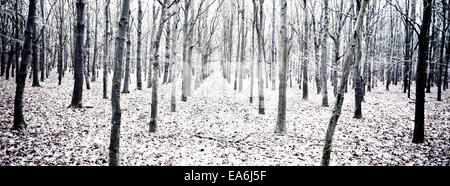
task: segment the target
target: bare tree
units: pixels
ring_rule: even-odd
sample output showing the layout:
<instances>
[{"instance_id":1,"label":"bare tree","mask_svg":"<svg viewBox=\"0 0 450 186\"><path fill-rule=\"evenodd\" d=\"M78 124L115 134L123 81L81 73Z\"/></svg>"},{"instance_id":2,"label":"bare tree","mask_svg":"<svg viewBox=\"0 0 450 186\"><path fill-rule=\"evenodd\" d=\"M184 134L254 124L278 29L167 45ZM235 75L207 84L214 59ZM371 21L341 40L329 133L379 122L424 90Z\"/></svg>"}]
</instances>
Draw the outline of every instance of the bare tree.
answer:
<instances>
[{"instance_id":1,"label":"bare tree","mask_svg":"<svg viewBox=\"0 0 450 186\"><path fill-rule=\"evenodd\" d=\"M344 65L343 74L340 83L336 100L331 118L328 127L325 138L325 144L323 150L321 162L321 166L329 166L330 160L333 137L337 124L337 122L340 116L342 111L342 107L344 99L344 95L345 87L348 81L349 76L353 58L357 49L357 44L363 21L367 6L370 0L362 0L362 4L357 18L356 25L353 32L352 31L352 36L351 40L347 45L347 51L344 60Z\"/></svg>"}]
</instances>

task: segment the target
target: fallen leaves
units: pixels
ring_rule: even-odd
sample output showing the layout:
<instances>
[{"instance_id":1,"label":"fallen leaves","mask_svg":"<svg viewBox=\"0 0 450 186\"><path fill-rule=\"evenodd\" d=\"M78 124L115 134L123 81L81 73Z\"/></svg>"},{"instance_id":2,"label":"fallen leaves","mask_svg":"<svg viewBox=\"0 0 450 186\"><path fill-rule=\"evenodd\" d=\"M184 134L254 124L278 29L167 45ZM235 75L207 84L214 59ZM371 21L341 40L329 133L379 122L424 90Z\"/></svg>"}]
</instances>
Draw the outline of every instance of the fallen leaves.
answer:
<instances>
[{"instance_id":1,"label":"fallen leaves","mask_svg":"<svg viewBox=\"0 0 450 186\"><path fill-rule=\"evenodd\" d=\"M161 85L159 105L159 131L155 134L148 133L148 124L150 117L151 89L139 91L133 89L135 85L131 84L131 94L123 94L121 98L122 116L120 157L122 165L290 165L319 165L323 146L323 140L331 113L332 107L325 108L320 106L321 95L310 94L308 102L301 99L301 92L298 88L288 89L287 98L287 136L278 136L274 134L277 112L278 91L266 90L265 95L266 115L259 115L257 103L249 104L249 89L245 89L243 94L233 91L233 87L221 78L219 74L214 74L192 93L187 102L177 101L177 113L170 112L170 85ZM84 91L83 100L84 105L93 105L93 109L66 109L71 100L72 81L69 77L65 79L62 86L57 86L56 76L42 84L43 88L31 88L29 81L25 91L24 114L29 127L23 131L12 131L13 106L15 85L13 81L0 80L0 165L107 165L111 114L111 101L102 99L102 81L91 83L92 89ZM382 87L366 94L363 106L363 119L353 119L353 91L346 94L342 115L339 121L334 139L331 165L450 165L450 105L448 101L436 102L433 94L427 94L426 113L426 144L416 145L411 143L413 127L414 107L400 90L393 86L391 92L385 92ZM444 94L444 100L450 100L450 94L447 90ZM181 90L181 81L177 82L177 91ZM335 99L330 95L330 104Z\"/></svg>"}]
</instances>

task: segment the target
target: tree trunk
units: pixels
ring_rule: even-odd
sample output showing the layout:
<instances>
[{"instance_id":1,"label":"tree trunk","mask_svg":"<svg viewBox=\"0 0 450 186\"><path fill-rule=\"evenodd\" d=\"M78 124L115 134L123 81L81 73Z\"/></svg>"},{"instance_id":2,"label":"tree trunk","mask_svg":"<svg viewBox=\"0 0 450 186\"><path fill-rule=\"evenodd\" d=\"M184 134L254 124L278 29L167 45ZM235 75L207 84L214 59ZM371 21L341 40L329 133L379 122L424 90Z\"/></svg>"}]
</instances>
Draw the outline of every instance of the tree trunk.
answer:
<instances>
[{"instance_id":1,"label":"tree trunk","mask_svg":"<svg viewBox=\"0 0 450 186\"><path fill-rule=\"evenodd\" d=\"M282 135L286 135L286 97L287 81L286 77L288 60L288 49L287 26L287 4L286 0L281 0L281 39L280 44L281 52L281 67L279 75L280 80L279 91L278 111L277 120L277 125L275 131L275 133Z\"/></svg>"},{"instance_id":2,"label":"tree trunk","mask_svg":"<svg viewBox=\"0 0 450 186\"><path fill-rule=\"evenodd\" d=\"M74 78L75 80L73 93L72 100L70 107L75 108L81 108L82 106L83 81L83 68L84 64L83 53L83 43L85 23L84 18L84 13L85 1L83 0L77 0L76 7L77 5L77 25L75 31L75 37L76 35L75 43L74 70Z\"/></svg>"},{"instance_id":3,"label":"tree trunk","mask_svg":"<svg viewBox=\"0 0 450 186\"><path fill-rule=\"evenodd\" d=\"M46 56L46 52L45 51L46 47L45 43L46 35L45 36L46 31L45 27L45 23L44 16L45 18L44 11L44 0L41 0L40 3L41 13L42 23L41 36L40 57L40 61L41 79L40 79L43 83L45 79L45 70L46 64L45 66L46 60L45 61Z\"/></svg>"},{"instance_id":4,"label":"tree trunk","mask_svg":"<svg viewBox=\"0 0 450 186\"><path fill-rule=\"evenodd\" d=\"M125 71L125 75L123 88L122 93L123 93L127 94L131 92L129 90L130 74L130 67L131 55L130 57L131 51L130 52L131 48L131 27L133 20L130 21L130 18L131 12L128 13L128 18L129 22L127 26L126 33L127 37L126 44L126 54Z\"/></svg>"},{"instance_id":5,"label":"tree trunk","mask_svg":"<svg viewBox=\"0 0 450 186\"><path fill-rule=\"evenodd\" d=\"M106 4L104 12L105 16L105 23L104 42L103 61L103 99L108 99L107 91L108 83L108 63L109 55L108 57L109 43L109 14L110 0L105 0Z\"/></svg>"},{"instance_id":6,"label":"tree trunk","mask_svg":"<svg viewBox=\"0 0 450 186\"><path fill-rule=\"evenodd\" d=\"M39 80L39 67L38 50L38 44L39 40L37 30L37 26L35 23L33 26L32 53L32 87L40 87ZM3 59L3 55L2 53L2 57Z\"/></svg>"},{"instance_id":7,"label":"tree trunk","mask_svg":"<svg viewBox=\"0 0 450 186\"><path fill-rule=\"evenodd\" d=\"M416 89L416 100L415 119L414 121L415 125L414 130L413 143L424 143L424 125L425 115L424 117L425 110L424 105L425 107L425 96L426 74L426 64L428 52L429 42L429 38L428 38L431 19L432 9L433 3L432 5L433 0L424 0L423 21L420 32L419 39L419 52L417 72Z\"/></svg>"},{"instance_id":8,"label":"tree trunk","mask_svg":"<svg viewBox=\"0 0 450 186\"><path fill-rule=\"evenodd\" d=\"M324 0L324 21L323 25L322 46L322 52L321 67L322 95L322 106L327 107L329 106L328 101L328 94L327 75L328 55L328 41L327 43L328 29L329 23L328 16L329 12L328 7L328 0Z\"/></svg>"},{"instance_id":9,"label":"tree trunk","mask_svg":"<svg viewBox=\"0 0 450 186\"><path fill-rule=\"evenodd\" d=\"M152 56L154 57L154 61L153 66L155 73L154 71L153 78L152 94L151 115L151 119L149 125L149 129L150 133L154 133L157 131L158 109L158 83L159 77L158 72L160 67L159 60L159 50L162 32L163 32L164 25L166 21L166 14L168 2L168 0L164 0L161 6L162 6L161 16L158 27L156 28L158 29L156 35L155 40L152 47L154 47Z\"/></svg>"},{"instance_id":10,"label":"tree trunk","mask_svg":"<svg viewBox=\"0 0 450 186\"><path fill-rule=\"evenodd\" d=\"M137 84L137 90L142 90L142 68L141 59L142 33L142 21L143 17L142 6L142 1L140 0L138 2L138 19L137 38L137 55L136 66Z\"/></svg>"},{"instance_id":11,"label":"tree trunk","mask_svg":"<svg viewBox=\"0 0 450 186\"><path fill-rule=\"evenodd\" d=\"M350 41L347 45L347 53L343 62L344 66L343 73L338 92L331 119L330 119L325 139L325 144L323 150L321 162L321 166L329 166L332 147L332 143L333 137L337 124L337 122L340 116L342 111L342 107L344 99L344 90L349 78L350 70L355 52L357 40L358 40L364 17L367 6L370 0L362 0L362 4L357 20L356 25L352 33L352 37Z\"/></svg>"},{"instance_id":12,"label":"tree trunk","mask_svg":"<svg viewBox=\"0 0 450 186\"><path fill-rule=\"evenodd\" d=\"M24 33L24 41L22 53L20 66L17 67L19 70L17 74L16 88L14 104L14 114L13 129L21 130L27 127L27 125L24 119L23 112L23 96L24 92L27 73L27 66L30 59L30 55L32 51L33 27L35 23L36 5L36 0L30 0L29 3L28 17Z\"/></svg>"},{"instance_id":13,"label":"tree trunk","mask_svg":"<svg viewBox=\"0 0 450 186\"><path fill-rule=\"evenodd\" d=\"M439 59L440 57L439 65L439 69L437 82L438 90L437 97L437 101L442 101L442 81L444 62L444 52L446 39L447 19L448 18L446 13L447 9L447 4L446 0L442 0L443 8L443 12L442 17L443 15L443 21L441 35L440 54Z\"/></svg>"},{"instance_id":14,"label":"tree trunk","mask_svg":"<svg viewBox=\"0 0 450 186\"><path fill-rule=\"evenodd\" d=\"M112 120L111 135L109 149L109 166L119 166L120 164L119 152L120 144L120 134L121 118L120 95L121 81L123 60L124 46L126 30L129 20L128 21L129 14L130 0L123 0L120 17L118 24L118 33L116 37L115 55L114 72L113 79L111 96L112 112Z\"/></svg>"},{"instance_id":15,"label":"tree trunk","mask_svg":"<svg viewBox=\"0 0 450 186\"><path fill-rule=\"evenodd\" d=\"M303 85L302 96L303 100L307 100L308 98L308 73L308 58L307 60L308 54L308 43L309 35L308 22L308 18L307 1L305 0L303 0L304 8L303 6L304 14L304 29L305 33L304 38L303 48L304 56L303 54L302 70L303 76L302 74L303 81Z\"/></svg>"}]
</instances>

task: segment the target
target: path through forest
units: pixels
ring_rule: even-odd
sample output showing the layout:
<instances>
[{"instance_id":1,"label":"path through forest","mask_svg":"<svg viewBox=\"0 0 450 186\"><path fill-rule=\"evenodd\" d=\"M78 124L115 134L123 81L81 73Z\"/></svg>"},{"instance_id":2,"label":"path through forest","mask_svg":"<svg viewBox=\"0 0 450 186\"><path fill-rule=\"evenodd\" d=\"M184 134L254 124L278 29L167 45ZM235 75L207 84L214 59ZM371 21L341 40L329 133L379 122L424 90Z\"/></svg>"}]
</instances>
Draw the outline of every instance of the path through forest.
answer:
<instances>
[{"instance_id":1,"label":"path through forest","mask_svg":"<svg viewBox=\"0 0 450 186\"><path fill-rule=\"evenodd\" d=\"M131 94L122 94L121 163L123 165L319 165L325 132L332 109L320 106L321 95L310 95L310 101L302 101L301 92L297 87L288 89L287 122L288 136L278 136L274 134L277 110L278 91L265 90L266 115L258 115L258 103L249 104L249 89L245 89L243 94L233 91L233 87L224 80L217 71L200 86L185 103L180 101L181 80L177 86L177 113L170 113L170 85L162 85L159 103L159 131L155 134L148 134L148 124L150 116L151 89L135 90L135 75L132 75ZM111 101L102 99L102 81L91 83L92 90L84 90L84 105L95 107L91 109L72 110L66 108L70 103L73 85L69 74L63 82L62 88L57 85L55 76L43 83L41 88L30 87L31 81L27 82L24 106L25 119L29 125L28 129L21 132L11 130L13 115L13 104L15 85L13 81L0 81L0 165L107 165L111 112ZM341 119L338 125L333 146L332 165L450 165L450 103L446 101L438 103L435 98L435 93L427 95L426 112L426 143L419 145L411 144L414 115L414 104L401 91L401 87L392 87L390 92L384 91L383 85L366 95L366 101L363 105L363 120L353 119L354 94L351 90L346 96ZM450 94L446 90L443 100L449 100ZM330 103L334 103L334 97L330 94Z\"/></svg>"}]
</instances>

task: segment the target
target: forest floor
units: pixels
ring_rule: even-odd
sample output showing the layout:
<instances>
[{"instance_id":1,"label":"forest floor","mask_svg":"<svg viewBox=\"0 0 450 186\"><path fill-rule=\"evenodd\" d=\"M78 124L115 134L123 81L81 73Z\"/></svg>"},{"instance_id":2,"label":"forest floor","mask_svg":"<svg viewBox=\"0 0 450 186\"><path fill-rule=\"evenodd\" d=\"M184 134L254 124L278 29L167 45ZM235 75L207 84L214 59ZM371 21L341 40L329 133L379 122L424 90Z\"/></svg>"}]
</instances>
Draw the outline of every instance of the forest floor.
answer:
<instances>
[{"instance_id":1,"label":"forest floor","mask_svg":"<svg viewBox=\"0 0 450 186\"><path fill-rule=\"evenodd\" d=\"M219 73L215 73L193 92L187 103L177 99L177 113L170 112L170 85L160 86L159 115L159 130L155 135L148 132L150 117L151 89L135 90L135 75L132 75L131 94L122 94L121 98L122 116L120 157L122 165L186 165L190 166L205 165L264 165L268 166L289 165L319 165L326 131L332 108L321 107L321 95L317 95L314 87L310 86L309 102L301 99L301 90L295 87L287 90L287 136L274 135L277 113L278 91L265 89L266 115L258 115L258 103L249 104L249 89L245 88L242 94L233 90L233 86L221 78ZM83 91L84 105L95 107L90 109L69 109L73 87L72 74L68 73L64 79L62 86L57 86L56 73L52 73L51 79L45 81L40 88L31 87L28 79L24 97L24 115L29 127L22 131L11 131L13 116L15 85L14 80L6 81L1 77L0 84L0 165L108 165L109 140L111 124L111 101L102 99L102 82L101 76L95 83L91 83L92 89ZM450 166L450 91L444 92L443 102L437 102L434 88L432 94L427 94L425 135L426 143L417 145L411 143L414 122L414 101L401 92L401 87L392 86L390 92L384 91L383 85L367 93L363 105L363 119L353 119L354 97L353 90L346 94L343 111L335 133L331 161L331 165L433 165ZM177 98L180 98L181 80L177 86ZM330 105L334 105L334 96L329 93ZM254 98L258 101L256 81ZM244 84L248 88L248 80Z\"/></svg>"}]
</instances>

